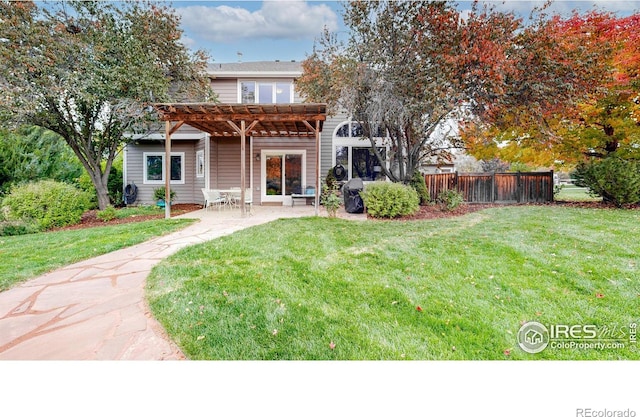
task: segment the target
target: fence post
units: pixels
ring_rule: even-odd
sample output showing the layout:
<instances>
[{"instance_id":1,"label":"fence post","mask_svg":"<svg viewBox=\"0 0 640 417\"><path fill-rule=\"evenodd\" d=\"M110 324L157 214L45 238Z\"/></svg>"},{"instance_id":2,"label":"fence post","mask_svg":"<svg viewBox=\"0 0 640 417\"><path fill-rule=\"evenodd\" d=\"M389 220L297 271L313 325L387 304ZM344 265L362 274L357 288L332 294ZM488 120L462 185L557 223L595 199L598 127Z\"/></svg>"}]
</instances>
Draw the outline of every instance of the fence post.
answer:
<instances>
[{"instance_id":1,"label":"fence post","mask_svg":"<svg viewBox=\"0 0 640 417\"><path fill-rule=\"evenodd\" d=\"M523 189L521 182L521 173L519 170L516 174L517 182L517 202L520 203L522 202L522 192L523 194L522 187Z\"/></svg>"},{"instance_id":2,"label":"fence post","mask_svg":"<svg viewBox=\"0 0 640 417\"><path fill-rule=\"evenodd\" d=\"M494 171L492 172L491 185L491 203L495 203L496 199L497 201L497 197L495 194L495 189L496 183L495 185L496 177L496 172Z\"/></svg>"}]
</instances>

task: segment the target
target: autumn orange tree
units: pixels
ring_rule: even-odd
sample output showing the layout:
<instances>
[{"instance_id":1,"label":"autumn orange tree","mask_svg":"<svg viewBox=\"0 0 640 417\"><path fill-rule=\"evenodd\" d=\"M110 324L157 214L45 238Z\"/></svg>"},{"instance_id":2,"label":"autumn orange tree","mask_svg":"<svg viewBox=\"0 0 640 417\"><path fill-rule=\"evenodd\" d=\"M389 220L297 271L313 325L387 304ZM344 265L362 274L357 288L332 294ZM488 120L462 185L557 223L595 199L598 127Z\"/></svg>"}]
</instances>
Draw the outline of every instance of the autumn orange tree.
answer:
<instances>
[{"instance_id":1,"label":"autumn orange tree","mask_svg":"<svg viewBox=\"0 0 640 417\"><path fill-rule=\"evenodd\" d=\"M532 59L523 60L527 72L534 77L545 77L553 71L557 62L563 63L576 78L561 76L557 86L566 85L569 91L558 88L544 92L546 98L528 97L520 106L497 101L494 107L497 114L483 121L473 120L466 125L464 136L473 154L481 159L497 156L504 160L531 163L539 166L574 167L590 158L605 158L614 154L619 157L635 159L639 157L640 135L640 14L620 18L609 12L592 11L585 14L574 14L566 20L557 15L541 21L533 28L537 32L531 53L550 54L548 62ZM523 74L514 74L514 82L529 82Z\"/></svg>"},{"instance_id":2,"label":"autumn orange tree","mask_svg":"<svg viewBox=\"0 0 640 417\"><path fill-rule=\"evenodd\" d=\"M363 138L371 140L372 150L381 162L389 157L390 169L381 163L387 177L394 181L408 182L421 161L428 157L447 158L452 149L466 147L454 129L447 129L452 120L461 123L474 151L494 142L498 132L507 138L526 139L533 145L540 141L557 110L590 94L606 67L601 59L603 51L564 44L557 23L539 12L536 19L525 25L520 17L476 3L463 15L453 2L390 1L352 1L345 6L344 21L350 30L348 42L341 44L333 34L327 34L303 64L304 74L298 81L298 87L310 100L327 102L335 109L343 109L363 126ZM384 136L392 151L385 155L379 154L374 138Z\"/></svg>"},{"instance_id":3,"label":"autumn orange tree","mask_svg":"<svg viewBox=\"0 0 640 417\"><path fill-rule=\"evenodd\" d=\"M591 156L606 157L614 153L625 158L640 159L640 92L640 14L624 17L617 17L609 13L592 12L584 16L575 15L563 23L562 28L566 38L576 37L587 32L592 40L587 46L598 48L603 47L610 49L610 53L606 62L609 71L600 82L600 90L579 104L573 114L579 118L565 129L566 134L580 139L582 145L580 150Z\"/></svg>"},{"instance_id":4,"label":"autumn orange tree","mask_svg":"<svg viewBox=\"0 0 640 417\"><path fill-rule=\"evenodd\" d=\"M180 41L179 17L173 10L153 2L130 1L116 2L71 1L47 3L0 1L0 10L0 116L16 125L29 124L42 127L61 135L87 171L96 190L100 209L106 208L109 202L107 183L113 161L131 133L144 131L149 114L145 109L149 101L198 95L200 100L209 87L205 73L207 58L203 52L190 53Z\"/></svg>"}]
</instances>

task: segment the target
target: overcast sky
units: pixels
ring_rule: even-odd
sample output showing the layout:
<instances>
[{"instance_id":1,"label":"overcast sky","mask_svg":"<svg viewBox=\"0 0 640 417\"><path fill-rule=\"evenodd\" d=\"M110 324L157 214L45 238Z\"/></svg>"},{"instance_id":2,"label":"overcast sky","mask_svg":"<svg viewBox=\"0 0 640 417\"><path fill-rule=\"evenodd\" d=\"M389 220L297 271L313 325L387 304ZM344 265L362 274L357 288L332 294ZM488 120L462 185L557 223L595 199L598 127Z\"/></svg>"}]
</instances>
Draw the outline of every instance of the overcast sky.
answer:
<instances>
[{"instance_id":1,"label":"overcast sky","mask_svg":"<svg viewBox=\"0 0 640 417\"><path fill-rule=\"evenodd\" d=\"M338 1L295 0L245 1L232 1L210 0L208 1L172 1L172 5L182 17L182 27L185 32L184 43L194 49L203 49L208 51L213 61L218 63L244 61L273 60L303 60L312 50L314 41L326 27L333 31L345 31L342 19L342 4ZM555 1L551 9L564 15L576 9L583 11L596 7L617 12L622 15L640 11L640 1L593 0L589 1ZM500 1L495 3L498 8L505 10L513 10L527 17L535 5L542 5L545 1ZM469 9L469 2L459 1L460 10Z\"/></svg>"}]
</instances>

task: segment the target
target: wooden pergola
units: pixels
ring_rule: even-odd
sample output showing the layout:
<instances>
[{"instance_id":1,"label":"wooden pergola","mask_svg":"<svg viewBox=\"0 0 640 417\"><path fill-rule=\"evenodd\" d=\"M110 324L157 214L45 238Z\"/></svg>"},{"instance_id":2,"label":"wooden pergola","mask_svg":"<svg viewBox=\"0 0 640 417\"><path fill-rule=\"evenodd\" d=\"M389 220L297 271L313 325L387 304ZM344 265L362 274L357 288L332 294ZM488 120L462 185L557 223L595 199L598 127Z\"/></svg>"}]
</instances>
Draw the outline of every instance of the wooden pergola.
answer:
<instances>
[{"instance_id":1,"label":"wooden pergola","mask_svg":"<svg viewBox=\"0 0 640 417\"><path fill-rule=\"evenodd\" d=\"M309 103L275 104L224 104L202 103L157 103L152 106L160 113L160 119L165 122L165 170L165 195L170 196L170 171L171 137L184 123L205 132L214 137L228 137L240 139L241 162L240 167L241 209L242 217L246 215L245 197L246 183L246 137L291 137L315 139L316 160L315 175L315 213L318 214L320 189L320 135L326 116L326 104ZM165 218L170 218L170 204L165 204Z\"/></svg>"}]
</instances>

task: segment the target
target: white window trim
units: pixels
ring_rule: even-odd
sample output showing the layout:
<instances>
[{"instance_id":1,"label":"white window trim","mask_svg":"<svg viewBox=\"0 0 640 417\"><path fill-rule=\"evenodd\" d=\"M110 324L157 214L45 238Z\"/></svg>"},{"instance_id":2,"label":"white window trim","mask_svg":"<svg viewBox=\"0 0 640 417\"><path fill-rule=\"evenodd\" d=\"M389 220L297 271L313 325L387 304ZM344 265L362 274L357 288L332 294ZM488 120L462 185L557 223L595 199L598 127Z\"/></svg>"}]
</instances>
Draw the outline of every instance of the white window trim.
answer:
<instances>
[{"instance_id":1,"label":"white window trim","mask_svg":"<svg viewBox=\"0 0 640 417\"><path fill-rule=\"evenodd\" d=\"M290 86L289 103L280 103L283 104L287 104L294 103L295 91L295 85L293 81L287 80L276 80L270 79L266 80L254 79L239 79L237 85L237 97L238 103L242 103L242 84L252 82L255 86L255 103L246 103L249 104L258 104L260 99L259 94L259 84L272 84L272 97L271 104L276 104L277 88L277 83L287 84Z\"/></svg>"},{"instance_id":2,"label":"white window trim","mask_svg":"<svg viewBox=\"0 0 640 417\"><path fill-rule=\"evenodd\" d=\"M165 184L166 167L165 152L143 152L143 184L158 185ZM146 160L148 156L158 156L162 157L162 180L147 180L147 164ZM185 152L171 152L171 156L179 156L181 159L181 180L171 180L170 184L185 184Z\"/></svg>"},{"instance_id":3,"label":"white window trim","mask_svg":"<svg viewBox=\"0 0 640 417\"><path fill-rule=\"evenodd\" d=\"M303 187L310 185L316 185L314 184L307 184L306 179L306 164L307 160L306 156L307 150L283 150L263 149L261 152L260 162L261 166L261 202L283 202L284 205L291 205L291 196L275 195L267 195L266 192L267 189L266 184L266 160L268 156L298 155L302 155L302 183Z\"/></svg>"},{"instance_id":4,"label":"white window trim","mask_svg":"<svg viewBox=\"0 0 640 417\"><path fill-rule=\"evenodd\" d=\"M196 177L198 178L202 178L205 176L206 166L204 155L204 150L198 150L196 153L196 161L195 159L196 165ZM199 168L200 166L199 161L202 160L202 172L199 172Z\"/></svg>"}]
</instances>

